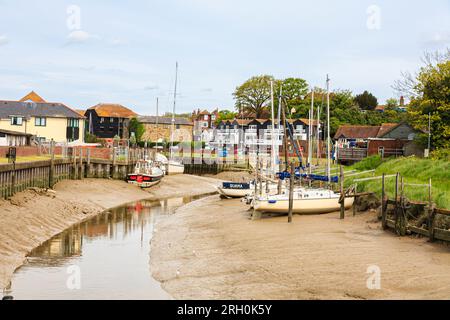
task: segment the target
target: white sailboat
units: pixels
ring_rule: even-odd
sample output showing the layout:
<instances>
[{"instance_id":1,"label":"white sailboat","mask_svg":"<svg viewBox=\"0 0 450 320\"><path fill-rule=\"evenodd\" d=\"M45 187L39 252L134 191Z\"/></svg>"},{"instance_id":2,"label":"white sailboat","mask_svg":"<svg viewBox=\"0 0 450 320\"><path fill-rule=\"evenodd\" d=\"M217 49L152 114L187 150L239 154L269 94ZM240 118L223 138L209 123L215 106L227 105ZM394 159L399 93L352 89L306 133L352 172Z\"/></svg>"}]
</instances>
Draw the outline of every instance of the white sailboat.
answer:
<instances>
[{"instance_id":1,"label":"white sailboat","mask_svg":"<svg viewBox=\"0 0 450 320\"><path fill-rule=\"evenodd\" d=\"M177 90L178 68L178 62L176 62L175 84L174 89L174 97L172 114L171 133L170 155L170 158L168 162L168 174L170 175L179 174L183 174L184 172L184 166L185 165L180 162L173 159L173 144L174 140L175 122L176 100Z\"/></svg>"},{"instance_id":2,"label":"white sailboat","mask_svg":"<svg viewBox=\"0 0 450 320\"><path fill-rule=\"evenodd\" d=\"M340 203L341 195L329 189L319 188L312 188L298 187L293 189L293 213L302 214L320 214L334 212L340 210ZM289 213L289 190L285 188L285 191L278 195L267 195L256 197L253 203L254 210L261 212ZM330 157L329 153L330 147L329 114L329 108L330 104L329 95L329 79L327 75L327 163L327 172L326 170L328 184L329 186L331 180L330 167ZM353 204L355 198L344 198L344 205L346 209L350 208ZM310 140L312 131L310 128L309 132L310 136ZM310 119L312 115L310 111Z\"/></svg>"}]
</instances>

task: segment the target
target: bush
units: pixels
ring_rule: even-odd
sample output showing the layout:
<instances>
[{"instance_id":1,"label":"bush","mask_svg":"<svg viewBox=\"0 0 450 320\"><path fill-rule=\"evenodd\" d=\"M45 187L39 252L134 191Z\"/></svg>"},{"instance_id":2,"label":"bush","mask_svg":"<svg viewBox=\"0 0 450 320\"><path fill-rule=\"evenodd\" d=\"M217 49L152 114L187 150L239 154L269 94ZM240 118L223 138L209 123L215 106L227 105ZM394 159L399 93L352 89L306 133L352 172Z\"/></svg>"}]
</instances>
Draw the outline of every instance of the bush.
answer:
<instances>
[{"instance_id":1,"label":"bush","mask_svg":"<svg viewBox=\"0 0 450 320\"><path fill-rule=\"evenodd\" d=\"M440 149L432 151L430 157L434 160L443 160L450 161L450 149Z\"/></svg>"}]
</instances>

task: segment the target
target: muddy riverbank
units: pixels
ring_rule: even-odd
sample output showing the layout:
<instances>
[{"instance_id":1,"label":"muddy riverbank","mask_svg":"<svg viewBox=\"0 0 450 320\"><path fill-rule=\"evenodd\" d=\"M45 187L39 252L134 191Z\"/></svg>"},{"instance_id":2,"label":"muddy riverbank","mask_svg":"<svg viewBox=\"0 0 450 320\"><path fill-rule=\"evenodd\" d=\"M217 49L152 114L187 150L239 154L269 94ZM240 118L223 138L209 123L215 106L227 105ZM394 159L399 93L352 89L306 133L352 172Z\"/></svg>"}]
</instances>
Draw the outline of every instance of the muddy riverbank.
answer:
<instances>
[{"instance_id":1,"label":"muddy riverbank","mask_svg":"<svg viewBox=\"0 0 450 320\"><path fill-rule=\"evenodd\" d=\"M429 244L426 239L400 238L391 233L381 230L375 211L354 216L348 211L345 221L339 220L339 213L314 216L294 216L293 224L287 224L287 217L273 217L256 221L249 220L250 213L246 211L247 207L238 200L220 200L218 196L212 196L179 208L176 213L158 220L152 242L151 256L153 276L162 283L163 288L176 299L450 299L450 247L443 244ZM380 289L368 289L367 282L372 271L380 269ZM370 282L372 288L376 288L376 282Z\"/></svg>"},{"instance_id":2,"label":"muddy riverbank","mask_svg":"<svg viewBox=\"0 0 450 320\"><path fill-rule=\"evenodd\" d=\"M9 200L0 200L0 288L6 287L15 269L22 264L26 256L31 250L72 225L96 215L106 210L126 203L143 199L159 199L173 197L193 196L216 191L214 190L218 180L186 175L165 177L161 183L153 188L145 191L121 181L94 179L90 179L74 181L70 180L58 183L53 190L47 190L33 189L17 194Z\"/></svg>"}]
</instances>

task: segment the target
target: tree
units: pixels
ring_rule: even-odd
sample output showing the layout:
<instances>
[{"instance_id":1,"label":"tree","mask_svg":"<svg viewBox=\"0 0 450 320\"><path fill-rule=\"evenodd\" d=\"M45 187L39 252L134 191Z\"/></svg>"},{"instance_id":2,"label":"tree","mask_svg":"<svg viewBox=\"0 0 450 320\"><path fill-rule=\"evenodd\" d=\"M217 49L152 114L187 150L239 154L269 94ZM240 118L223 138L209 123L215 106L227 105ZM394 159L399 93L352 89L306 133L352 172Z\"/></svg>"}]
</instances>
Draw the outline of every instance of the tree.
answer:
<instances>
[{"instance_id":1,"label":"tree","mask_svg":"<svg viewBox=\"0 0 450 320\"><path fill-rule=\"evenodd\" d=\"M270 107L271 101L271 89L270 82L273 81L274 91L274 98L275 113L278 109L278 97L281 85L283 98L290 108L299 106L308 92L308 85L305 79L297 78L287 78L283 80L276 80L273 76L267 75L253 77L237 88L233 95L236 101L236 109L255 113L256 117L260 117L266 108Z\"/></svg>"},{"instance_id":2,"label":"tree","mask_svg":"<svg viewBox=\"0 0 450 320\"><path fill-rule=\"evenodd\" d=\"M129 127L130 139L132 136L132 134L133 132L136 140L136 143L139 143L141 141L142 137L145 132L145 128L143 124L135 117L131 119L129 123Z\"/></svg>"},{"instance_id":3,"label":"tree","mask_svg":"<svg viewBox=\"0 0 450 320\"><path fill-rule=\"evenodd\" d=\"M356 104L363 110L373 110L377 107L378 103L378 102L377 98L366 90L363 93L356 96L355 99Z\"/></svg>"},{"instance_id":4,"label":"tree","mask_svg":"<svg viewBox=\"0 0 450 320\"><path fill-rule=\"evenodd\" d=\"M220 123L222 121L226 120L230 120L234 119L237 115L235 112L227 110L221 110L218 112L218 116L215 123L216 125Z\"/></svg>"},{"instance_id":5,"label":"tree","mask_svg":"<svg viewBox=\"0 0 450 320\"><path fill-rule=\"evenodd\" d=\"M242 111L253 112L258 119L261 116L269 101L271 96L270 82L274 80L273 76L267 75L260 76L256 76L251 78L241 85L237 87L233 95L236 101L236 108Z\"/></svg>"},{"instance_id":6,"label":"tree","mask_svg":"<svg viewBox=\"0 0 450 320\"><path fill-rule=\"evenodd\" d=\"M276 87L279 92L279 86L282 85L282 92L283 96L289 104L295 104L300 102L307 95L308 91L308 85L305 79L298 78L287 78L278 82L277 80Z\"/></svg>"},{"instance_id":7,"label":"tree","mask_svg":"<svg viewBox=\"0 0 450 320\"><path fill-rule=\"evenodd\" d=\"M391 99L387 99L386 104L385 110L396 110L399 106L399 102L398 100L394 98L389 98Z\"/></svg>"},{"instance_id":8,"label":"tree","mask_svg":"<svg viewBox=\"0 0 450 320\"><path fill-rule=\"evenodd\" d=\"M431 115L431 144L432 148L450 148L450 58L447 61L438 63L434 65L427 65L421 69L416 78L416 83L414 90L417 95L412 98L408 110L411 122L415 128L424 131L428 131L428 127L429 115Z\"/></svg>"}]
</instances>

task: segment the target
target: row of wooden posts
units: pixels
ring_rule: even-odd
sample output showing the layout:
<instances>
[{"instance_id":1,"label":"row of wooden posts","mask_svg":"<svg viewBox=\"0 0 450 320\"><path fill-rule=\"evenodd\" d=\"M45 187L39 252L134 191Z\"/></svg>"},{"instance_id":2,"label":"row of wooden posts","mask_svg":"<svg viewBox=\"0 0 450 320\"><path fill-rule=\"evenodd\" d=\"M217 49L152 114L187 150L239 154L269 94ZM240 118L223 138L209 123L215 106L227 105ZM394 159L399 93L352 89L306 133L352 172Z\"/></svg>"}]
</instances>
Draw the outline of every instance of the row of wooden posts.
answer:
<instances>
[{"instance_id":1,"label":"row of wooden posts","mask_svg":"<svg viewBox=\"0 0 450 320\"><path fill-rule=\"evenodd\" d=\"M126 161L117 161L114 152L110 160L102 159L92 159L90 149L85 149L85 155L82 148L74 148L71 157L66 159L56 159L52 149L49 160L29 162L29 163L14 163L0 165L0 198L8 198L17 193L31 187L46 188L52 188L54 184L62 180L69 179L98 178L103 178L124 179L128 173L133 171L136 160L143 156L141 152L135 151L131 153Z\"/></svg>"},{"instance_id":2,"label":"row of wooden posts","mask_svg":"<svg viewBox=\"0 0 450 320\"><path fill-rule=\"evenodd\" d=\"M381 179L381 190L382 194L381 215L383 229L391 228L395 229L398 234L403 235L407 232L420 234L429 237L430 241L439 240L450 241L450 231L441 229L435 227L435 220L437 215L441 215L450 216L450 210L446 209L438 208L434 205L432 198L432 183L430 178L428 184L416 184L406 183L403 178L399 173L392 175L387 175L383 173L382 176L358 179L354 181L364 181L377 179ZM340 213L340 219L345 219L345 198L353 197L356 200L361 197L369 196L374 194L374 192L357 192L357 188L358 184L356 183L345 190L344 188L345 176L342 164L339 169ZM428 216L428 229L424 229L419 227L408 224L407 219L399 212L404 212L407 203L415 205L422 205L426 211ZM404 189L405 185L417 187L427 187L428 202L419 202L409 201L405 196ZM290 165L289 198L288 221L291 224L293 213L293 192L295 184L295 166L293 162ZM395 192L394 199L389 199L386 193L386 179L395 177ZM255 171L256 170L255 194L257 194L258 185L262 192L262 183L263 177L259 173L262 164L257 160ZM394 220L387 218L387 206L391 204L394 208ZM375 169L356 173L351 172L349 176L371 173L375 173ZM357 206L355 201L353 205L353 216L356 215ZM399 224L404 225L403 230L398 230ZM259 215L254 212L254 218L258 219ZM399 221L405 219L401 224Z\"/></svg>"}]
</instances>

